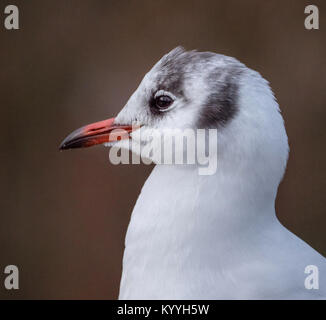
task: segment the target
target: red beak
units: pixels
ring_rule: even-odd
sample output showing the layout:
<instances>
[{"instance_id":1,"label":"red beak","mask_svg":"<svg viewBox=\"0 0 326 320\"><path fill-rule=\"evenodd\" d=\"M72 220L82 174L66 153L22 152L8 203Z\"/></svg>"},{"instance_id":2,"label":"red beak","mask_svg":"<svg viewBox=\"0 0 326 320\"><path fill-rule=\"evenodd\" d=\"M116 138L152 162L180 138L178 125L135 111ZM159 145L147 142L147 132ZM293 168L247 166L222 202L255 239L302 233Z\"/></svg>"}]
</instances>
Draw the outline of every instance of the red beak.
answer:
<instances>
[{"instance_id":1,"label":"red beak","mask_svg":"<svg viewBox=\"0 0 326 320\"><path fill-rule=\"evenodd\" d=\"M130 138L130 132L138 128L127 125L114 125L114 118L113 118L87 125L76 130L66 137L59 147L60 150L88 147L99 144L102 144L106 142L112 142Z\"/></svg>"}]
</instances>

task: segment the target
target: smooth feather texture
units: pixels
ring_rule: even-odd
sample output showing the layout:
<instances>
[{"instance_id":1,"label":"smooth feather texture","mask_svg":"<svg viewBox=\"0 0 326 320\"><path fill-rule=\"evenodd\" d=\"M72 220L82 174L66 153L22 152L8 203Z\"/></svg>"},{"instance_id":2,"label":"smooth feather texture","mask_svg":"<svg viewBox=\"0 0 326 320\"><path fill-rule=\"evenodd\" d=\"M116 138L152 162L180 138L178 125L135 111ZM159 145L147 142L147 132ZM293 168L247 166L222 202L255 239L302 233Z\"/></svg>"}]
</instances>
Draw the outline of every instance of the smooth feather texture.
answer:
<instances>
[{"instance_id":1,"label":"smooth feather texture","mask_svg":"<svg viewBox=\"0 0 326 320\"><path fill-rule=\"evenodd\" d=\"M238 88L237 111L233 119L219 129L217 154L218 168L214 175L200 177L196 165L157 165L147 180L134 208L126 237L120 293L119 299L326 299L325 282L326 267L325 258L281 225L276 217L274 205L278 186L284 174L288 156L288 144L283 119L268 83L256 72L239 63L244 70L237 79ZM213 70L214 62L227 73L230 59L224 60L224 56L216 55L201 72L194 68L193 74L184 83L184 91L188 99L186 108L184 99L180 98L177 105L165 119L153 120L144 106L145 97L160 71L160 62L146 75L142 83L116 119L122 123L128 123L136 119L145 126L140 130L169 127L194 127L197 122L205 96L212 93L204 91L212 87L205 84L205 70ZM306 265L316 265L319 269L319 290L307 290L303 284L307 276L304 272ZM118 146L129 148L126 142L118 142Z\"/></svg>"}]
</instances>

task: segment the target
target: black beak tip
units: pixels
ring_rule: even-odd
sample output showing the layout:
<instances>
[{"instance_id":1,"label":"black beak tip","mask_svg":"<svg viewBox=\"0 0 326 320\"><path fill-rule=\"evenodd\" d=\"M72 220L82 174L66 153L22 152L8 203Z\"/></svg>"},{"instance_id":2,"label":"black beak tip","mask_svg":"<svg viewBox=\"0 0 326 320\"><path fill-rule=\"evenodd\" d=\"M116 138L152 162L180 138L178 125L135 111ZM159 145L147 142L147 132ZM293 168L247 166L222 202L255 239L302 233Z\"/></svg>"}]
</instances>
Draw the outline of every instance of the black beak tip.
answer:
<instances>
[{"instance_id":1,"label":"black beak tip","mask_svg":"<svg viewBox=\"0 0 326 320\"><path fill-rule=\"evenodd\" d=\"M60 144L59 149L59 151L67 150L70 149L83 148L88 146L87 141L87 139L72 139L69 137L68 137Z\"/></svg>"},{"instance_id":2,"label":"black beak tip","mask_svg":"<svg viewBox=\"0 0 326 320\"><path fill-rule=\"evenodd\" d=\"M59 147L59 151L62 151L66 149L66 145L63 143L61 143Z\"/></svg>"},{"instance_id":3,"label":"black beak tip","mask_svg":"<svg viewBox=\"0 0 326 320\"><path fill-rule=\"evenodd\" d=\"M59 151L61 151L65 150L70 149L69 144L68 142L67 144L67 139L68 138L64 139L61 143L59 147Z\"/></svg>"},{"instance_id":4,"label":"black beak tip","mask_svg":"<svg viewBox=\"0 0 326 320\"><path fill-rule=\"evenodd\" d=\"M74 131L66 137L65 138L61 143L59 147L60 152L61 151L69 149L71 149L83 147L84 141L87 138L84 138L81 134L82 131L83 133L83 127Z\"/></svg>"}]
</instances>

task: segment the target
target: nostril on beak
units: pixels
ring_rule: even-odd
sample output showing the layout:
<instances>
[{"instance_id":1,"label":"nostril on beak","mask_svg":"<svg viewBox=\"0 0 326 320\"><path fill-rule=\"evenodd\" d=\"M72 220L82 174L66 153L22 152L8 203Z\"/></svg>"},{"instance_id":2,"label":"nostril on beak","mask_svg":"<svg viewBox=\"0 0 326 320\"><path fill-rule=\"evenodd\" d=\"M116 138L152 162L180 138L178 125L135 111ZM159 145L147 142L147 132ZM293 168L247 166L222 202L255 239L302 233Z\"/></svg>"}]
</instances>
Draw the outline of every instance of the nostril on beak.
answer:
<instances>
[{"instance_id":1,"label":"nostril on beak","mask_svg":"<svg viewBox=\"0 0 326 320\"><path fill-rule=\"evenodd\" d=\"M102 130L106 127L102 127L98 128L92 128L88 130L88 132L92 132L100 130Z\"/></svg>"}]
</instances>

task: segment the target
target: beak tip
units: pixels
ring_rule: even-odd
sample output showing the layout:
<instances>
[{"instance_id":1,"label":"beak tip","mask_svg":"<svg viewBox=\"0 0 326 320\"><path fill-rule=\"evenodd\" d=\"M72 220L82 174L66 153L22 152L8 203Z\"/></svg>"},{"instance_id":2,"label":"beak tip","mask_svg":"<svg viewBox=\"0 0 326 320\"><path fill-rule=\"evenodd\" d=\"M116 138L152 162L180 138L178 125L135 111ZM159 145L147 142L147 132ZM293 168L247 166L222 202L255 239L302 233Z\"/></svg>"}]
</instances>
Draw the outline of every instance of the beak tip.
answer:
<instances>
[{"instance_id":1,"label":"beak tip","mask_svg":"<svg viewBox=\"0 0 326 320\"><path fill-rule=\"evenodd\" d=\"M121 139L125 139L129 138L129 134L132 130L132 126L120 125L114 125L114 118L105 120L101 121L88 125L82 127L74 131L70 134L63 140L59 146L59 150L61 151L69 149L82 148L90 147L96 145L116 141ZM116 130L121 130L118 132L114 131Z\"/></svg>"},{"instance_id":2,"label":"beak tip","mask_svg":"<svg viewBox=\"0 0 326 320\"><path fill-rule=\"evenodd\" d=\"M59 147L59 151L62 151L68 149L67 145L64 140L60 145Z\"/></svg>"}]
</instances>

